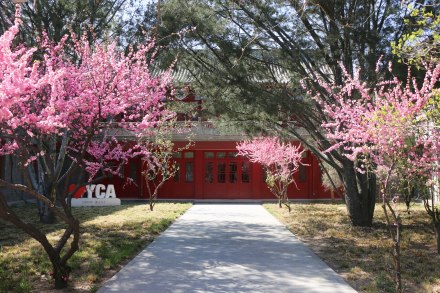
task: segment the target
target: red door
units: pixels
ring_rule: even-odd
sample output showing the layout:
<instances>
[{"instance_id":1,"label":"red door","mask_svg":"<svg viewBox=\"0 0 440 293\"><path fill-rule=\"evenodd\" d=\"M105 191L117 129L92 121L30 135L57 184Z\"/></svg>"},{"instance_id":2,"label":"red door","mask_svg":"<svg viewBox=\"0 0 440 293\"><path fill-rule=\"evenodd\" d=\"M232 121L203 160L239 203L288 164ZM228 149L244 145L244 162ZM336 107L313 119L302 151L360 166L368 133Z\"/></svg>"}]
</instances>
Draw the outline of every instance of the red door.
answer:
<instances>
[{"instance_id":1,"label":"red door","mask_svg":"<svg viewBox=\"0 0 440 293\"><path fill-rule=\"evenodd\" d=\"M183 151L174 153L174 159L178 167L178 169L175 176L167 181L159 192L159 198L178 199L189 199L194 198L195 184L195 174L194 151Z\"/></svg>"},{"instance_id":2,"label":"red door","mask_svg":"<svg viewBox=\"0 0 440 293\"><path fill-rule=\"evenodd\" d=\"M251 198L252 192L250 179L250 163L245 157L238 157L236 151L205 151L203 164L204 172L203 194L203 198L208 199L242 199Z\"/></svg>"},{"instance_id":3,"label":"red door","mask_svg":"<svg viewBox=\"0 0 440 293\"><path fill-rule=\"evenodd\" d=\"M303 157L301 161L304 165L300 165L298 170L293 175L294 179L294 183L291 184L288 188L288 199L305 199L310 198L311 194L310 186L313 184L312 179L312 173L313 167L312 165L311 154L307 151L303 153Z\"/></svg>"}]
</instances>

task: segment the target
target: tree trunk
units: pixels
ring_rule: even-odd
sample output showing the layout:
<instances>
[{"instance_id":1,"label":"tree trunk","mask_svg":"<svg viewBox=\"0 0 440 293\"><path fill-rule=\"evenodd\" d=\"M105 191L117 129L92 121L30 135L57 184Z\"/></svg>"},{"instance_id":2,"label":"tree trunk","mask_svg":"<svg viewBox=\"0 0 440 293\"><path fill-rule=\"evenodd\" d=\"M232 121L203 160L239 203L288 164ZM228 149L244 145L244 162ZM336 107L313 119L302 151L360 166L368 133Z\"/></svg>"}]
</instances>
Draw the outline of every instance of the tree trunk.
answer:
<instances>
[{"instance_id":1,"label":"tree trunk","mask_svg":"<svg viewBox=\"0 0 440 293\"><path fill-rule=\"evenodd\" d=\"M55 289L62 289L66 288L68 284L69 269L68 267L64 267L59 263L59 259L58 261L54 260L54 262L51 258L51 260L53 267L54 273L53 271L53 276L55 284Z\"/></svg>"},{"instance_id":2,"label":"tree trunk","mask_svg":"<svg viewBox=\"0 0 440 293\"><path fill-rule=\"evenodd\" d=\"M436 239L437 249L437 253L440 254L440 222L434 222L434 227Z\"/></svg>"},{"instance_id":3,"label":"tree trunk","mask_svg":"<svg viewBox=\"0 0 440 293\"><path fill-rule=\"evenodd\" d=\"M158 188L155 188L155 190L153 194L152 195L149 188L150 195L149 202L150 211L153 211L155 203L156 203L157 197ZM146 183L149 184L149 182Z\"/></svg>"},{"instance_id":4,"label":"tree trunk","mask_svg":"<svg viewBox=\"0 0 440 293\"><path fill-rule=\"evenodd\" d=\"M73 222L74 239L70 247L61 259L60 253L66 242L70 236L70 233L65 234L65 241L59 241L59 247L55 248L48 240L44 232L40 230L35 226L29 223L23 222L13 210L8 205L2 194L0 194L0 218L5 220L11 223L23 231L41 244L44 250L47 254L52 265L53 272L53 276L55 283L55 289L61 289L67 287L68 278L70 270L67 264L68 259L78 250L79 232L79 223L76 219Z\"/></svg>"},{"instance_id":5,"label":"tree trunk","mask_svg":"<svg viewBox=\"0 0 440 293\"><path fill-rule=\"evenodd\" d=\"M55 223L55 217L53 212L46 204L41 201L37 201L38 210L40 222L46 224L51 224Z\"/></svg>"},{"instance_id":6,"label":"tree trunk","mask_svg":"<svg viewBox=\"0 0 440 293\"><path fill-rule=\"evenodd\" d=\"M291 208L288 198L287 191L287 187L283 190L282 195L284 206L285 204L288 209L289 214L291 212Z\"/></svg>"},{"instance_id":7,"label":"tree trunk","mask_svg":"<svg viewBox=\"0 0 440 293\"><path fill-rule=\"evenodd\" d=\"M398 219L396 225L396 236L394 246L395 269L395 275L396 291L397 293L401 293L402 291L401 270L401 263L400 258L401 260L400 243L401 224Z\"/></svg>"},{"instance_id":8,"label":"tree trunk","mask_svg":"<svg viewBox=\"0 0 440 293\"><path fill-rule=\"evenodd\" d=\"M344 171L343 175L345 191L345 198L347 209L352 225L357 226L368 227L372 225L374 211L377 191L375 175L367 172L363 175L355 170L354 163L346 159L343 162Z\"/></svg>"},{"instance_id":9,"label":"tree trunk","mask_svg":"<svg viewBox=\"0 0 440 293\"><path fill-rule=\"evenodd\" d=\"M387 225L392 241L394 242L393 247L393 253L392 253L394 265L394 275L395 287L396 293L402 293L401 270L401 229L402 225L401 223L401 219L397 212L391 205L387 198L387 195L383 193L382 196L382 206L386 220ZM390 172L382 188L382 192L385 192L387 189Z\"/></svg>"}]
</instances>

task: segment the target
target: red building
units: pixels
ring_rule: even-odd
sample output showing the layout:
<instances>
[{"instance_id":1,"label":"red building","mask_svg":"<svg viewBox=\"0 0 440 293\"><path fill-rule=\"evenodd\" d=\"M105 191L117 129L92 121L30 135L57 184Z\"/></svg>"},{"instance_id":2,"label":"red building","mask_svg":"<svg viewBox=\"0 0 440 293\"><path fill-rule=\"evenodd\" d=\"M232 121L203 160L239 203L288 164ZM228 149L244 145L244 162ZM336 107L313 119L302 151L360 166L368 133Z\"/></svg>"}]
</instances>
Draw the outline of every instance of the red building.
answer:
<instances>
[{"instance_id":1,"label":"red building","mask_svg":"<svg viewBox=\"0 0 440 293\"><path fill-rule=\"evenodd\" d=\"M236 144L247 137L238 131L233 122L228 123L224 122L218 128L208 121L203 121L196 115L186 115L180 114L179 119L187 121L180 123L191 126L189 133L176 133L172 138L176 149L185 149L174 154L174 159L180 168L175 177L168 180L159 191L158 199L218 200L231 200L238 199L242 200L275 199L266 186L263 168L258 164L252 163L244 157L237 155ZM287 196L291 199L317 199L332 198L333 194L325 190L322 185L320 168L317 159L307 150L303 159L304 164L295 175L296 187L293 183L289 188ZM148 191L142 178L142 161L133 159L124 170L124 175L133 178L136 184L127 185L123 179L116 178L106 180L105 184L115 184L116 193L119 198L149 198ZM200 111L202 101L193 94L186 94L180 93L181 100L186 103L194 105L195 112ZM189 148L184 148L188 142L188 136L193 142Z\"/></svg>"},{"instance_id":2,"label":"red building","mask_svg":"<svg viewBox=\"0 0 440 293\"><path fill-rule=\"evenodd\" d=\"M168 180L159 191L159 199L217 200L224 199L230 200L237 199L275 199L266 186L264 179L264 171L259 164L252 163L242 156L237 156L236 145L237 141L218 140L202 141L198 140L194 142L193 146L183 151L175 153L175 160L179 167L178 171L175 177ZM290 199L320 199L331 198L332 194L324 189L321 183L321 171L317 160L308 150L302 160L306 165L300 167L299 171L294 175L296 186L292 184L289 188L288 195ZM125 175L133 178L136 184L127 185L123 179L116 178L106 180L105 184L115 184L116 193L119 198L148 198L148 192L141 174L142 164L140 160L132 160L125 170ZM177 141L175 146L184 146L185 142Z\"/></svg>"},{"instance_id":3,"label":"red building","mask_svg":"<svg viewBox=\"0 0 440 293\"><path fill-rule=\"evenodd\" d=\"M180 167L179 174L174 180L170 180L159 193L161 198L219 199L274 199L274 195L269 192L264 180L264 171L260 165L249 162L246 158L236 155L236 141L197 141L192 148L181 153L177 161ZM309 166L302 166L298 172L294 175L297 186L291 185L288 192L291 199L310 199L327 198L331 195L323 190L321 182L321 176L317 160L308 151L303 162Z\"/></svg>"}]
</instances>

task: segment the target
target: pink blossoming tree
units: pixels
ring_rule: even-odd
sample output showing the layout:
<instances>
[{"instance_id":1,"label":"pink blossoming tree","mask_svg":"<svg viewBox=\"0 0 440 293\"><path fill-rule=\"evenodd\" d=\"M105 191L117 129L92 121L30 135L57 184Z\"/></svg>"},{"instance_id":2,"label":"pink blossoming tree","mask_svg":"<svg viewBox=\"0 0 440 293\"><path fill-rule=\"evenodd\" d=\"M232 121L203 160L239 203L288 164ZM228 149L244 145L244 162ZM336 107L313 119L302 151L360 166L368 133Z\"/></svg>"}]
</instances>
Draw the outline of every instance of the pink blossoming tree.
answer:
<instances>
[{"instance_id":1,"label":"pink blossoming tree","mask_svg":"<svg viewBox=\"0 0 440 293\"><path fill-rule=\"evenodd\" d=\"M266 183L270 191L277 197L279 206L280 207L284 204L290 213L291 209L287 194L287 189L290 184L295 183L293 176L301 164L301 160L303 152L300 145L295 146L290 143L283 143L279 138L273 137L261 137L239 143L237 146L238 154L249 158L251 162L260 163L266 171Z\"/></svg>"},{"instance_id":2,"label":"pink blossoming tree","mask_svg":"<svg viewBox=\"0 0 440 293\"><path fill-rule=\"evenodd\" d=\"M15 24L0 37L0 156L12 155L17 158L26 184L11 183L0 178L0 188L24 191L38 201L41 220L49 220L51 213L67 226L63 234L55 243L48 240L45 234L33 225L24 221L8 204L5 197L0 193L0 218L13 224L27 233L42 245L52 264L56 288L66 287L69 274L68 260L78 250L79 236L79 222L71 212L70 199L77 190L67 192L68 183L74 182L80 184L91 183L108 174L119 175L121 166L135 156L149 157L151 151L144 145L132 143L129 148L122 138L130 137L134 141L148 133L174 114L164 109L163 99L169 89L170 75L169 70L158 76L152 76L149 69L154 59L154 45L153 41L127 53L119 51L114 43L101 43L92 48L85 38L71 37L75 46L66 46L66 36L58 45L44 41L39 48L28 48L23 45L14 46L14 41L20 26L18 10Z\"/></svg>"},{"instance_id":3,"label":"pink blossoming tree","mask_svg":"<svg viewBox=\"0 0 440 293\"><path fill-rule=\"evenodd\" d=\"M323 104L320 94L315 96L316 101L322 105L328 120L322 124L327 136L334 141L334 145L326 151L338 148L345 149L345 156L357 164L358 168L361 172L373 172L379 180L382 205L394 245L393 251L395 270L396 291L401 293L400 260L400 236L401 221L396 204L400 196L396 192L399 182L414 182L422 180L429 187L439 174L439 167L440 133L438 128L434 128L424 114L429 101L435 93L435 85L438 81L440 73L440 64L434 67L427 66L425 78L420 86L412 76L410 70L405 84L395 77L378 83L371 89L359 79L359 72L355 73L353 77L343 68L344 78L344 85L340 87L321 81L318 81L326 94L334 99L334 105ZM425 201L428 213L434 213L438 211L433 202ZM437 238L437 244L440 248L440 226L433 217Z\"/></svg>"}]
</instances>

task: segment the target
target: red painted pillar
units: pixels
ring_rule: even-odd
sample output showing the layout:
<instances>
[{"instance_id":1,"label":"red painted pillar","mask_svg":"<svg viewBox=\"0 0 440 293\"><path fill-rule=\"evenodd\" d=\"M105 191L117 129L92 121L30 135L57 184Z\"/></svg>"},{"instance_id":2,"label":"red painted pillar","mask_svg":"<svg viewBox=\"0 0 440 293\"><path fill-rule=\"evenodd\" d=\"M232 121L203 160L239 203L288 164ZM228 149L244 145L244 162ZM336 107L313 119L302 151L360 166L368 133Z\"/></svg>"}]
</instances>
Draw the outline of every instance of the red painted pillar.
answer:
<instances>
[{"instance_id":1,"label":"red painted pillar","mask_svg":"<svg viewBox=\"0 0 440 293\"><path fill-rule=\"evenodd\" d=\"M250 180L252 185L251 190L252 190L252 194L251 199L257 199L262 197L262 195L260 185L260 180L261 180L259 172L261 167L260 166L259 164L255 163L251 163L251 173Z\"/></svg>"},{"instance_id":2,"label":"red painted pillar","mask_svg":"<svg viewBox=\"0 0 440 293\"><path fill-rule=\"evenodd\" d=\"M314 165L313 172L313 198L318 198L318 193L321 180L320 175L320 167L318 161L318 160L315 156L313 159L313 167Z\"/></svg>"},{"instance_id":3,"label":"red painted pillar","mask_svg":"<svg viewBox=\"0 0 440 293\"><path fill-rule=\"evenodd\" d=\"M194 170L195 174L194 179L194 198L197 199L202 199L203 197L204 192L203 188L204 182L204 167L203 160L204 152L201 150L196 150L198 151L194 151Z\"/></svg>"},{"instance_id":4,"label":"red painted pillar","mask_svg":"<svg viewBox=\"0 0 440 293\"><path fill-rule=\"evenodd\" d=\"M309 150L307 155L308 157L307 164L309 165L308 168L307 176L308 186L308 192L307 196L309 199L313 198L314 182L314 175L313 177L314 172L313 171L315 167L314 164L315 158L313 154L312 154Z\"/></svg>"}]
</instances>

